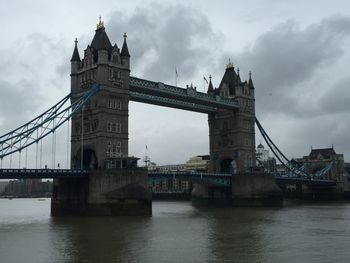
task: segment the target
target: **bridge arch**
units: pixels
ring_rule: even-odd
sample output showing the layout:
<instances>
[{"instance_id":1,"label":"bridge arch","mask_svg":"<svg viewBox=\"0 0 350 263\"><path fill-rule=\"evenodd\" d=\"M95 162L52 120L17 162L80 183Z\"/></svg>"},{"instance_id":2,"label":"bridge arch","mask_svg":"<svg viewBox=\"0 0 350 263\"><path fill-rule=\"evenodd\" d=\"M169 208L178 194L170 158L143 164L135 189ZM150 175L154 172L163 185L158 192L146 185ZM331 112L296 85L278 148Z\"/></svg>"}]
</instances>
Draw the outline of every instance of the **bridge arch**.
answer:
<instances>
[{"instance_id":1,"label":"bridge arch","mask_svg":"<svg viewBox=\"0 0 350 263\"><path fill-rule=\"evenodd\" d=\"M98 166L98 161L97 159L95 150L91 147L84 147L83 152L83 163L82 161L83 166L82 168L85 169L96 169ZM73 159L73 167L76 168L81 168L81 153L81 148L79 148L75 155Z\"/></svg>"},{"instance_id":2,"label":"bridge arch","mask_svg":"<svg viewBox=\"0 0 350 263\"><path fill-rule=\"evenodd\" d=\"M220 168L220 173L227 174L234 174L236 172L237 166L236 161L232 158L226 158L222 160L221 159Z\"/></svg>"}]
</instances>

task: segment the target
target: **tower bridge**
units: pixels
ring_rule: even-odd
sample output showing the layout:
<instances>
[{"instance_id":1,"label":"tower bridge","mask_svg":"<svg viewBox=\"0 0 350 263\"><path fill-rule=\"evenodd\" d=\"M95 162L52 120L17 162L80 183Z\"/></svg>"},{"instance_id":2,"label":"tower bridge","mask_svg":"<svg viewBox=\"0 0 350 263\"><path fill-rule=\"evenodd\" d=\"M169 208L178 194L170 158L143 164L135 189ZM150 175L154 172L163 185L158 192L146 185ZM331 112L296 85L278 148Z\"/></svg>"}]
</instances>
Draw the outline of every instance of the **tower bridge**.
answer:
<instances>
[{"instance_id":1,"label":"tower bridge","mask_svg":"<svg viewBox=\"0 0 350 263\"><path fill-rule=\"evenodd\" d=\"M191 86L183 88L130 76L130 55L125 34L121 50L116 44L112 45L105 30L104 24L100 20L91 43L84 51L84 55L81 59L76 39L71 62L71 93L63 100L38 117L17 129L0 137L0 163L5 157L34 145L38 154L38 143L45 137L53 133L65 122L71 119L71 168L66 170L54 169L0 169L0 178L31 178L37 176L44 178L54 178L54 184L51 211L52 215L77 214L112 215L132 215L139 214L148 215L152 213L151 198L148 188L148 181L175 176L191 179L196 182L193 196L200 199L217 198L229 198L235 201L242 199L266 200L270 198L281 199L281 193L272 175L252 172L247 177L247 173L255 163L255 88L250 73L247 81L242 81L238 69L236 71L232 63L228 64L219 86L215 90L210 77L207 93L199 92ZM148 174L145 169L137 167L137 158L129 156L128 132L129 100L208 114L210 163L208 174L189 173L177 174ZM64 109L63 105L68 99L72 104Z\"/></svg>"}]
</instances>

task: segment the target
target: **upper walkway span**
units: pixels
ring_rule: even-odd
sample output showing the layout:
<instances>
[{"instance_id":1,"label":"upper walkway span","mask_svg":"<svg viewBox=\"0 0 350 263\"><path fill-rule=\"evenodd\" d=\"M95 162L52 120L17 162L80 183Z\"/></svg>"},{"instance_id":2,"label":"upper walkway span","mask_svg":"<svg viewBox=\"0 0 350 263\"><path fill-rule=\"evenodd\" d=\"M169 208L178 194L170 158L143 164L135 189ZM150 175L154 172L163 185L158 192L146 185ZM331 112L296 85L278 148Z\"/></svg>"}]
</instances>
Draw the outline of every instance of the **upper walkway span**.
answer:
<instances>
[{"instance_id":1,"label":"upper walkway span","mask_svg":"<svg viewBox=\"0 0 350 263\"><path fill-rule=\"evenodd\" d=\"M218 111L218 109L225 109L236 110L240 108L238 101L221 97L217 95L209 95L205 93L199 92L194 87L187 87L187 89L182 88L165 84L161 82L156 82L134 77L130 77L129 85L130 93L130 99L134 101L152 104L162 106L186 110L203 113L214 113Z\"/></svg>"}]
</instances>

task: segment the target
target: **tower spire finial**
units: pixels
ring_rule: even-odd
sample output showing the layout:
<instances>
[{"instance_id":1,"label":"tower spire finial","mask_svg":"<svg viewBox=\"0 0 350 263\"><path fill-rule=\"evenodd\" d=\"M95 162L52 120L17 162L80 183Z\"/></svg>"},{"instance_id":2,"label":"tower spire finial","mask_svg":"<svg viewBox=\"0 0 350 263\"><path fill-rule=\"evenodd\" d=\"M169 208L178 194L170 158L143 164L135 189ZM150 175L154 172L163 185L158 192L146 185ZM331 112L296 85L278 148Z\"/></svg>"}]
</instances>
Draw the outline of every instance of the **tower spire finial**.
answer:
<instances>
[{"instance_id":1,"label":"tower spire finial","mask_svg":"<svg viewBox=\"0 0 350 263\"><path fill-rule=\"evenodd\" d=\"M226 70L227 69L233 68L233 63L232 65L231 61L229 57L229 62L226 66Z\"/></svg>"},{"instance_id":2,"label":"tower spire finial","mask_svg":"<svg viewBox=\"0 0 350 263\"><path fill-rule=\"evenodd\" d=\"M99 17L99 23L97 25L97 29L105 28L104 27L104 23L101 18L101 14Z\"/></svg>"},{"instance_id":3,"label":"tower spire finial","mask_svg":"<svg viewBox=\"0 0 350 263\"><path fill-rule=\"evenodd\" d=\"M74 43L75 41L75 46L77 46L78 41L76 37L75 39Z\"/></svg>"}]
</instances>

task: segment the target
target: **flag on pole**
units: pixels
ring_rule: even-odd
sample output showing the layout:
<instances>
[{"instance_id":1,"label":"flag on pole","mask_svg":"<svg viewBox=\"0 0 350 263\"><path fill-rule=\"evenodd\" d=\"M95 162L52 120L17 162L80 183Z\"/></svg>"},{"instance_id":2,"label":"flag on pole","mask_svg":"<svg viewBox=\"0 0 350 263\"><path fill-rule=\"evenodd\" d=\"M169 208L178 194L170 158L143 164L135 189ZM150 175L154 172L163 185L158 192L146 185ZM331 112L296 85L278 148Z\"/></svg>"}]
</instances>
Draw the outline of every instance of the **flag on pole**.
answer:
<instances>
[{"instance_id":1,"label":"flag on pole","mask_svg":"<svg viewBox=\"0 0 350 263\"><path fill-rule=\"evenodd\" d=\"M203 78L208 85L209 83L205 76L203 76Z\"/></svg>"}]
</instances>

